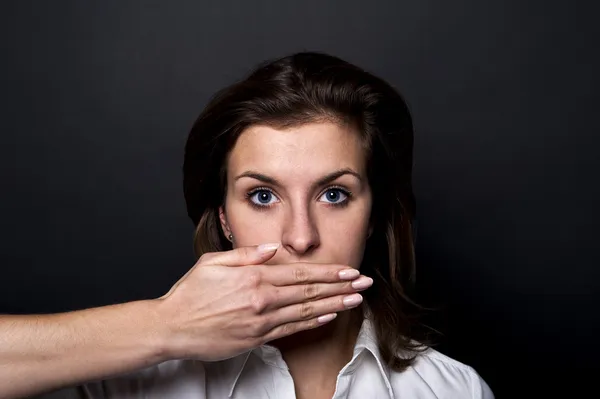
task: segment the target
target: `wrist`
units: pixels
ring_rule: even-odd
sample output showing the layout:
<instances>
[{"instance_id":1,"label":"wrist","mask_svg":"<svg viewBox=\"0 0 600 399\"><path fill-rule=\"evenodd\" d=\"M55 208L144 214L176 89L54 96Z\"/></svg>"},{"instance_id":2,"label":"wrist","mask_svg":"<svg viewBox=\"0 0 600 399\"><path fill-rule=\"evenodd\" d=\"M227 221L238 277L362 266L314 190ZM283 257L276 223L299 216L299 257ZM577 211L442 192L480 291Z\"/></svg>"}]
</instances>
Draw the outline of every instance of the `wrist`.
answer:
<instances>
[{"instance_id":1,"label":"wrist","mask_svg":"<svg viewBox=\"0 0 600 399\"><path fill-rule=\"evenodd\" d=\"M162 311L163 303L163 299L153 299L134 302L138 308L133 310L140 316L140 320L138 324L142 330L139 335L143 338L144 345L147 347L151 357L158 363L173 359L173 351L171 347L171 333L165 313Z\"/></svg>"}]
</instances>

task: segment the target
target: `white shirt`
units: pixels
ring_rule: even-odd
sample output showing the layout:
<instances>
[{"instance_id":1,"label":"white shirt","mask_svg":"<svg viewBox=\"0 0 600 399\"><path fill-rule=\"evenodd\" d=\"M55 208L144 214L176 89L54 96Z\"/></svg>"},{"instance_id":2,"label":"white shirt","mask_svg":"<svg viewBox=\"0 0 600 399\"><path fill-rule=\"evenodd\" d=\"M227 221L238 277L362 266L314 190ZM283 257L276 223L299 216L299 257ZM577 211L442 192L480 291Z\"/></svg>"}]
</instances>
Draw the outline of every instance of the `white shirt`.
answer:
<instances>
[{"instance_id":1,"label":"white shirt","mask_svg":"<svg viewBox=\"0 0 600 399\"><path fill-rule=\"evenodd\" d=\"M172 360L118 378L89 383L79 387L59 391L42 397L46 399L55 398L129 399L137 398L158 399L260 399L264 398L281 399L295 399L294 383L279 350L267 344L241 355L220 362L204 362L192 360ZM484 399L495 399L489 387L473 368L448 357L430 348L418 355L413 365L403 372L395 372L385 366L379 353L371 323L365 319L357 338L352 359L338 374L334 399L395 399L399 398L420 399L459 399L463 398Z\"/></svg>"}]
</instances>

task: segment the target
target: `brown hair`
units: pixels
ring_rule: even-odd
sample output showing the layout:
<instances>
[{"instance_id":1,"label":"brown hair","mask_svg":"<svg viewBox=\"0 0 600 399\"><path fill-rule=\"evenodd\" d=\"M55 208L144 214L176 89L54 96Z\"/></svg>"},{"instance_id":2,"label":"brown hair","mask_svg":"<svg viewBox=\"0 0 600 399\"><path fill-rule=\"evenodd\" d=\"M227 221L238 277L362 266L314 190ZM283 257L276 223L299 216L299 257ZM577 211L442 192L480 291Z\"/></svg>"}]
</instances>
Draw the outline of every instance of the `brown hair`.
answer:
<instances>
[{"instance_id":1,"label":"brown hair","mask_svg":"<svg viewBox=\"0 0 600 399\"><path fill-rule=\"evenodd\" d=\"M184 170L184 190L188 214L197 227L194 242L196 255L231 249L231 244L222 233L217 210L224 202L226 186L226 158L240 134L251 125L259 124L282 128L322 120L335 121L352 124L360 134L367 153L367 170L373 201L371 217L373 232L366 245L361 272L374 279L373 287L364 292L364 308L373 324L380 352L385 362L394 370L401 371L411 364L417 351L421 350L426 339L417 322L418 307L409 297L407 290L413 281L415 257L411 225L415 214L415 201L412 189L413 124L407 105L397 91L381 79L339 58L320 53L299 53L262 64L245 79L217 93L203 111L191 129L185 149Z\"/></svg>"}]
</instances>

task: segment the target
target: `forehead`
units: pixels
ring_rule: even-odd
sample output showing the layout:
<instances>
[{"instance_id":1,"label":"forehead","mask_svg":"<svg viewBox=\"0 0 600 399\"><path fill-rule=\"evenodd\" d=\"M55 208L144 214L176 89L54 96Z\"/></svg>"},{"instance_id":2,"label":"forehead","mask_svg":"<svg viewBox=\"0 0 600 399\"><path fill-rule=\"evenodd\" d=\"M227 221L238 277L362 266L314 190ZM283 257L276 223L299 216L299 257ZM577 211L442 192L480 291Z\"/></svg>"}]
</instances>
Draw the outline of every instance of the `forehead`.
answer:
<instances>
[{"instance_id":1,"label":"forehead","mask_svg":"<svg viewBox=\"0 0 600 399\"><path fill-rule=\"evenodd\" d=\"M351 127L329 122L320 122L305 124L291 128L279 129L273 127L260 125L250 127L241 134L230 154L228 161L228 169L231 173L236 174L248 170L255 170L276 175L291 174L308 176L325 174L337 169L350 168L362 174L365 168L365 152L361 144L359 134Z\"/></svg>"}]
</instances>

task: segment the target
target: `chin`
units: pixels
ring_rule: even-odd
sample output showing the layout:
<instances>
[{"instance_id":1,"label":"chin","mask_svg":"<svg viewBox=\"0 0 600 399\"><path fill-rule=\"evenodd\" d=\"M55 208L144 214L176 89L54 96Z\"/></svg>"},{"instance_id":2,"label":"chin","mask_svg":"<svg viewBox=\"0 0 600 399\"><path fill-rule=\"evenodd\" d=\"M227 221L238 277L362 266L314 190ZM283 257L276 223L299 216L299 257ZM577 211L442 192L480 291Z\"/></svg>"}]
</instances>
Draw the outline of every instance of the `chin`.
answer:
<instances>
[{"instance_id":1,"label":"chin","mask_svg":"<svg viewBox=\"0 0 600 399\"><path fill-rule=\"evenodd\" d=\"M335 320L327 324L313 329L301 331L285 337L270 341L267 344L275 347L282 351L292 350L296 348L300 348L308 344L313 344L317 342L331 337L335 335L335 327L336 325Z\"/></svg>"}]
</instances>

